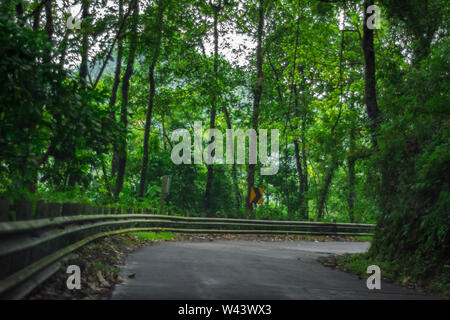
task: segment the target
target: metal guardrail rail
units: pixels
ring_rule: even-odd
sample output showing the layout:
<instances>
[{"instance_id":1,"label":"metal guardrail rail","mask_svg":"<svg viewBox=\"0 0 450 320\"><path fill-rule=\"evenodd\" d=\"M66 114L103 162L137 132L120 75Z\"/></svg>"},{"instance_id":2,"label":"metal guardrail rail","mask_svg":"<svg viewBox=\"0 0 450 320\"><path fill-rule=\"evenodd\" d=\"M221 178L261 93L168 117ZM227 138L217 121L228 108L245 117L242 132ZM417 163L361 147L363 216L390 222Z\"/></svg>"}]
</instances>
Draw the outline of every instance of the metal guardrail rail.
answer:
<instances>
[{"instance_id":1,"label":"metal guardrail rail","mask_svg":"<svg viewBox=\"0 0 450 320\"><path fill-rule=\"evenodd\" d=\"M5 200L0 200L0 299L19 299L24 297L36 287L58 270L60 260L75 250L94 240L105 236L136 231L165 231L189 233L219 233L264 234L319 235L367 236L373 234L375 226L370 224L328 223L289 221L275 221L217 218L182 217L152 214L150 210L123 208L94 207L82 204L65 204L19 201L11 205Z\"/></svg>"}]
</instances>

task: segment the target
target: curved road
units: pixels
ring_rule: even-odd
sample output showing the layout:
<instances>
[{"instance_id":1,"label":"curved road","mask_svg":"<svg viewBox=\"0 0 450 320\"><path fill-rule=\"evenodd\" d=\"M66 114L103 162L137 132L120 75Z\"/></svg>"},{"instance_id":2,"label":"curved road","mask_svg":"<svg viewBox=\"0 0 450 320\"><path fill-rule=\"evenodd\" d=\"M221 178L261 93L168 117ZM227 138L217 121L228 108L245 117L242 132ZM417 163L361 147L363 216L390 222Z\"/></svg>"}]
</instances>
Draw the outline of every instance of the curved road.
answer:
<instances>
[{"instance_id":1,"label":"curved road","mask_svg":"<svg viewBox=\"0 0 450 320\"><path fill-rule=\"evenodd\" d=\"M112 299L220 299L243 300L284 299L434 299L433 297L381 281L381 290L367 290L365 279L359 279L354 275L327 268L316 261L318 257L332 253L354 253L367 251L369 243L353 242L267 242L226 240L221 241L165 242L143 248L129 255L123 271L124 282L116 286L112 294ZM127 276L132 274L136 274L131 279Z\"/></svg>"}]
</instances>

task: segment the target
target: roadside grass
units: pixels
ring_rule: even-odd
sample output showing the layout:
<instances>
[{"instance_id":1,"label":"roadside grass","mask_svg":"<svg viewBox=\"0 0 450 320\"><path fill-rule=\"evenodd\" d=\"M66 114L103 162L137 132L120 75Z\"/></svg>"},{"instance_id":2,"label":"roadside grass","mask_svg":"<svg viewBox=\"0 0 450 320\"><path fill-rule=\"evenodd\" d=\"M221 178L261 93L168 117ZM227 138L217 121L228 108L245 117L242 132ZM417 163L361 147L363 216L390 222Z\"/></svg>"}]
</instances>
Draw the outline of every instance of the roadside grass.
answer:
<instances>
[{"instance_id":1,"label":"roadside grass","mask_svg":"<svg viewBox=\"0 0 450 320\"><path fill-rule=\"evenodd\" d=\"M442 271L432 276L425 279L415 276L406 269L401 268L399 264L394 261L381 261L370 257L368 253L361 253L359 254L346 254L337 258L335 267L340 270L353 273L363 278L367 278L370 275L366 272L368 266L373 265L379 266L381 271L381 279L396 283L408 287L432 293L438 293L442 294L448 298L450 294L449 269L443 266Z\"/></svg>"},{"instance_id":2,"label":"roadside grass","mask_svg":"<svg viewBox=\"0 0 450 320\"><path fill-rule=\"evenodd\" d=\"M173 233L169 232L132 232L129 234L136 237L140 240L153 241L163 240L161 241L166 241L174 239L175 235Z\"/></svg>"},{"instance_id":3,"label":"roadside grass","mask_svg":"<svg viewBox=\"0 0 450 320\"><path fill-rule=\"evenodd\" d=\"M101 261L95 260L94 259L93 263L96 268L101 271L106 272L111 272L117 274L118 274L121 272L121 268L112 266L113 265L102 263Z\"/></svg>"},{"instance_id":4,"label":"roadside grass","mask_svg":"<svg viewBox=\"0 0 450 320\"><path fill-rule=\"evenodd\" d=\"M373 236L355 236L354 238L360 241L365 242L370 242L370 244L373 240Z\"/></svg>"}]
</instances>

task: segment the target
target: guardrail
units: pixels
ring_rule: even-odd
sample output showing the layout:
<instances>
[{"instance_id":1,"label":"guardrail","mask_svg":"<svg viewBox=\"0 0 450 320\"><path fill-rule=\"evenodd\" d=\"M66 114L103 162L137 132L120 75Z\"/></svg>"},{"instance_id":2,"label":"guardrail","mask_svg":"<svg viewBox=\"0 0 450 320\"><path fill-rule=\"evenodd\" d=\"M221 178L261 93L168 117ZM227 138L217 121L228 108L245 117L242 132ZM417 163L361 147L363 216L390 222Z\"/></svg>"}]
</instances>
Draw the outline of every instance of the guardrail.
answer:
<instances>
[{"instance_id":1,"label":"guardrail","mask_svg":"<svg viewBox=\"0 0 450 320\"><path fill-rule=\"evenodd\" d=\"M373 235L375 225L365 224L330 223L287 221L278 221L214 218L182 217L153 214L157 211L128 208L93 207L88 205L68 203L64 204L39 202L17 201L11 205L5 200L0 200L0 299L21 299L58 270L60 260L73 251L94 240L109 235L138 231L165 231L189 233L221 233L266 234L364 236Z\"/></svg>"}]
</instances>

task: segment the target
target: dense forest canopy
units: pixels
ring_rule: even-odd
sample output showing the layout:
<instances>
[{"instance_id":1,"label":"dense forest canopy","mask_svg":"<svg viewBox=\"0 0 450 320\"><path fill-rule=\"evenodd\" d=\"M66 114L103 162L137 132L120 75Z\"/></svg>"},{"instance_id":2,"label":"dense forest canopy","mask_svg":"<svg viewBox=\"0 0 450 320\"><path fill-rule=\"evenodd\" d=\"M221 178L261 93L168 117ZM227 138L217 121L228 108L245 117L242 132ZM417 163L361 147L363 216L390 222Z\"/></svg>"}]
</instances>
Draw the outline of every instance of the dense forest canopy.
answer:
<instances>
[{"instance_id":1,"label":"dense forest canopy","mask_svg":"<svg viewBox=\"0 0 450 320\"><path fill-rule=\"evenodd\" d=\"M57 201L81 201L153 208L159 205L162 176L169 175L172 181L166 209L172 214L275 219L377 223L377 231L371 251L374 256L397 260L404 265L423 260L422 271L437 267L444 260L448 261L450 213L449 167L450 161L449 134L450 119L449 98L450 77L449 2L444 0L208 0L57 0L2 0L0 10L0 122L0 194L9 199L27 198ZM261 164L207 164L176 165L170 158L177 141L171 138L174 131L181 128L193 134L195 122L201 121L204 129L275 129L279 130L279 171L273 175L260 175ZM264 188L263 203L257 206L249 204L250 187ZM214 141L213 136L203 138L203 148Z\"/></svg>"}]
</instances>

